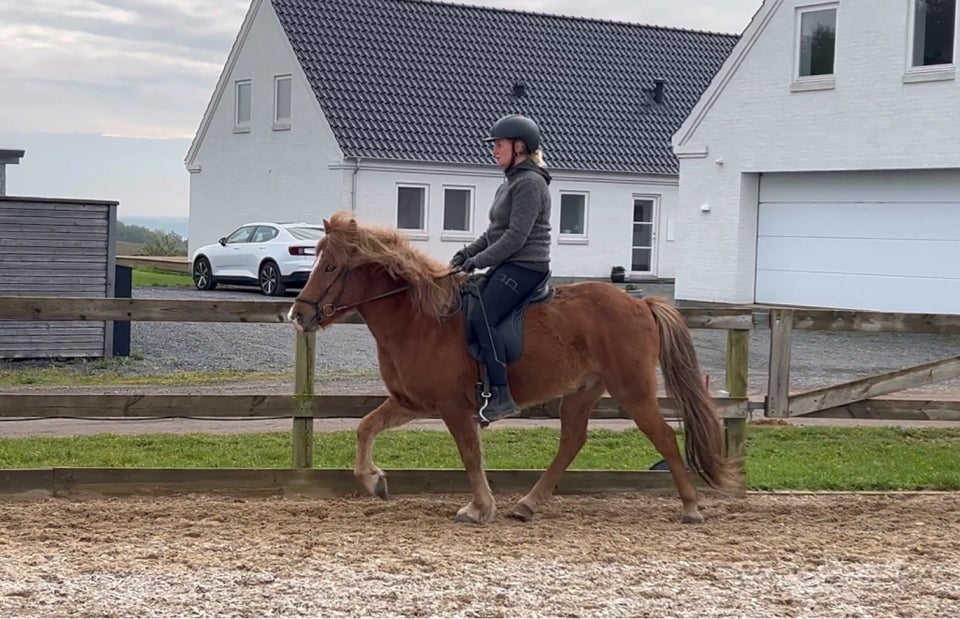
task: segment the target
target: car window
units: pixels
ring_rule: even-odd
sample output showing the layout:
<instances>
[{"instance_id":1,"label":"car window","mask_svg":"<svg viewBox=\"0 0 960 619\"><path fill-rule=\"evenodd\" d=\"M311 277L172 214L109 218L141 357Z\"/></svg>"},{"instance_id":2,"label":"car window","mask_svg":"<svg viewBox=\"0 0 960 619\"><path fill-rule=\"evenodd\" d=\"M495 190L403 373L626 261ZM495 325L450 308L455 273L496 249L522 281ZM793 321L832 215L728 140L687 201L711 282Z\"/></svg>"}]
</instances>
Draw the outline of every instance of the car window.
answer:
<instances>
[{"instance_id":1,"label":"car window","mask_svg":"<svg viewBox=\"0 0 960 619\"><path fill-rule=\"evenodd\" d=\"M273 239L277 236L279 231L276 228L268 226L259 226L253 235L251 243L259 243L269 241Z\"/></svg>"},{"instance_id":2,"label":"car window","mask_svg":"<svg viewBox=\"0 0 960 619\"><path fill-rule=\"evenodd\" d=\"M232 233L226 240L227 243L243 243L248 242L255 228L254 226L244 226Z\"/></svg>"},{"instance_id":3,"label":"car window","mask_svg":"<svg viewBox=\"0 0 960 619\"><path fill-rule=\"evenodd\" d=\"M319 240L323 235L323 227L310 227L302 226L300 227L289 227L285 229L297 240Z\"/></svg>"}]
</instances>

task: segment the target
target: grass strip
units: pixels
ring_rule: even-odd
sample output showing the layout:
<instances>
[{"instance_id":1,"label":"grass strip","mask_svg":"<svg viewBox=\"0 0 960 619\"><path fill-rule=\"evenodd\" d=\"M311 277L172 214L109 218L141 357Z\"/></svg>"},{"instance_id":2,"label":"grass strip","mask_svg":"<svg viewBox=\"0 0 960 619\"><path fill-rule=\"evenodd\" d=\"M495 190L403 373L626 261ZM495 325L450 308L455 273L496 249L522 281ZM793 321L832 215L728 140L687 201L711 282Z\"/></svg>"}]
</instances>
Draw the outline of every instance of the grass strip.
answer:
<instances>
[{"instance_id":1,"label":"grass strip","mask_svg":"<svg viewBox=\"0 0 960 619\"><path fill-rule=\"evenodd\" d=\"M797 427L750 426L748 431L746 468L749 490L960 490L960 429ZM292 464L289 432L224 435L207 434L118 436L108 435L62 438L0 438L0 469L49 467L288 468ZM447 432L391 430L378 437L375 447L375 462L384 469L413 468L463 469L453 441ZM483 433L485 459L488 469L545 469L555 454L559 433L555 428L489 430ZM645 470L661 458L638 431L592 430L586 444L570 468L584 470ZM353 468L354 432L348 431L315 434L314 459L317 468Z\"/></svg>"}]
</instances>

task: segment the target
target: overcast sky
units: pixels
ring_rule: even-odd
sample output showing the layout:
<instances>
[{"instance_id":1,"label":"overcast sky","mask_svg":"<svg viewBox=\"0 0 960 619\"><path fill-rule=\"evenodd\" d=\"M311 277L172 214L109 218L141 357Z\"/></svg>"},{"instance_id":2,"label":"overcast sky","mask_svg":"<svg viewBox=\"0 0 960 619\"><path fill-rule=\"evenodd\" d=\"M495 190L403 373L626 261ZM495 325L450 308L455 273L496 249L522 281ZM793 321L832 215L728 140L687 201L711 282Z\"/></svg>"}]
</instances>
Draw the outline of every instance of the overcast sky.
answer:
<instances>
[{"instance_id":1,"label":"overcast sky","mask_svg":"<svg viewBox=\"0 0 960 619\"><path fill-rule=\"evenodd\" d=\"M182 160L204 111L250 2L243 0L0 0L0 148L22 148L28 151L20 167L8 169L8 194L120 199L122 214L158 214L187 215L187 176ZM471 0L469 4L734 33L741 33L762 0ZM127 173L141 155L144 162L135 182L110 173ZM67 152L90 153L83 163ZM63 172L52 176L53 167ZM180 153L172 162L170 153Z\"/></svg>"}]
</instances>

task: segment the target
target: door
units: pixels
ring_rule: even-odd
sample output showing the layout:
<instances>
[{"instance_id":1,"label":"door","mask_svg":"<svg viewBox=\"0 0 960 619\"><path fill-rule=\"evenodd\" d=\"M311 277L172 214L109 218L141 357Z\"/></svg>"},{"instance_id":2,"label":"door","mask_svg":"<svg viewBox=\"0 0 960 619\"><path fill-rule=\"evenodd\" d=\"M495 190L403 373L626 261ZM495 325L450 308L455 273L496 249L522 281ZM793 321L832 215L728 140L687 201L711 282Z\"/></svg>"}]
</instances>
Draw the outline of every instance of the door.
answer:
<instances>
[{"instance_id":1,"label":"door","mask_svg":"<svg viewBox=\"0 0 960 619\"><path fill-rule=\"evenodd\" d=\"M243 276L242 267L242 250L247 246L256 226L243 226L230 234L216 252L211 252L211 261L215 276L230 277Z\"/></svg>"},{"instance_id":2,"label":"door","mask_svg":"<svg viewBox=\"0 0 960 619\"><path fill-rule=\"evenodd\" d=\"M631 273L638 275L656 275L656 263L657 217L659 198L654 196L635 196L633 202L632 245L631 252Z\"/></svg>"},{"instance_id":3,"label":"door","mask_svg":"<svg viewBox=\"0 0 960 619\"><path fill-rule=\"evenodd\" d=\"M895 171L763 174L760 178L755 300L759 303L897 312L932 313L960 313L960 171L952 170Z\"/></svg>"}]
</instances>

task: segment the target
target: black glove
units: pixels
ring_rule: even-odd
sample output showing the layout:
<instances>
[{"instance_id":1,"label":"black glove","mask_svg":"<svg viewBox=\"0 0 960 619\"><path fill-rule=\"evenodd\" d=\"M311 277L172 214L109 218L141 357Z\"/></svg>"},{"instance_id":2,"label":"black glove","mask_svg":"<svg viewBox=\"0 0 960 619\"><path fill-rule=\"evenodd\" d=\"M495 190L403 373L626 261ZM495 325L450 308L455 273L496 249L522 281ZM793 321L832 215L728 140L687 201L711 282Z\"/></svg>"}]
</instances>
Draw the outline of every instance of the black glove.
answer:
<instances>
[{"instance_id":1,"label":"black glove","mask_svg":"<svg viewBox=\"0 0 960 619\"><path fill-rule=\"evenodd\" d=\"M462 266L468 259L467 254L463 250L459 250L454 254L449 263L452 268L458 268Z\"/></svg>"},{"instance_id":2,"label":"black glove","mask_svg":"<svg viewBox=\"0 0 960 619\"><path fill-rule=\"evenodd\" d=\"M459 267L462 272L467 273L471 273L476 270L475 258L471 257L465 260Z\"/></svg>"}]
</instances>

